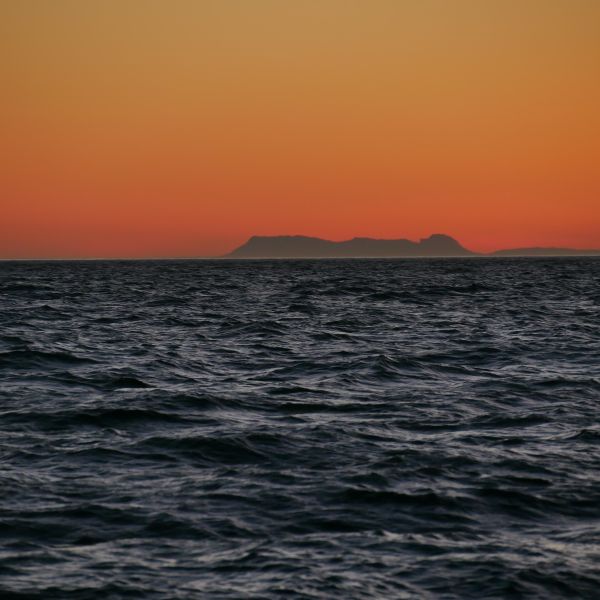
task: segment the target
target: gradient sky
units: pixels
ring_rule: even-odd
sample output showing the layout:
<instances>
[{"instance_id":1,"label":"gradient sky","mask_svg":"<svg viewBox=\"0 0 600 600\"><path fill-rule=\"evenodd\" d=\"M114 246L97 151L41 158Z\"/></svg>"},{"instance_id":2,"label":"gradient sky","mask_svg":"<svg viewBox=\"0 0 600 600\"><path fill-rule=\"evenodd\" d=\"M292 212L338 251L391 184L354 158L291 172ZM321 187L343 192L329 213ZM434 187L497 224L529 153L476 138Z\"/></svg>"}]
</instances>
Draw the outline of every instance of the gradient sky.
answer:
<instances>
[{"instance_id":1,"label":"gradient sky","mask_svg":"<svg viewBox=\"0 0 600 600\"><path fill-rule=\"evenodd\" d=\"M0 257L192 256L222 254L254 234L307 234L339 240L356 236L421 238L435 232L449 233L475 251L526 245L562 245L585 248L600 247L600 0L0 0Z\"/></svg>"}]
</instances>

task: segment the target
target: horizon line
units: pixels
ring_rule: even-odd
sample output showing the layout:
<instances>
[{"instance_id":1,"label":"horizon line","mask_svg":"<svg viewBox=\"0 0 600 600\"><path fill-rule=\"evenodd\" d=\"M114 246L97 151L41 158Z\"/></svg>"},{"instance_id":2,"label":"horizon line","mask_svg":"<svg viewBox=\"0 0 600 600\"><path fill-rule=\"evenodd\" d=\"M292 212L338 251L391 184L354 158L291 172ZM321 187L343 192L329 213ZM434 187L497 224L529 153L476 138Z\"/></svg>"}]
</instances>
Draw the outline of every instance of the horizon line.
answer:
<instances>
[{"instance_id":1,"label":"horizon line","mask_svg":"<svg viewBox=\"0 0 600 600\"><path fill-rule=\"evenodd\" d=\"M224 261L289 260L330 260L334 261L345 260L444 260L484 259L545 258L559 258L557 259L583 257L600 258L599 250L592 249L584 250L573 249L574 254L543 254L533 255L529 254L499 255L495 253L474 253L470 255L460 256L445 255L399 256L324 256L320 257L310 256L279 257L275 256L255 257L245 257L225 255L213 256L189 256L171 257L167 256L149 257L42 257L18 258L0 258L0 263L13 262L86 262L109 261L191 261L195 260L202 261L215 260Z\"/></svg>"},{"instance_id":2,"label":"horizon line","mask_svg":"<svg viewBox=\"0 0 600 600\"><path fill-rule=\"evenodd\" d=\"M366 259L465 258L476 258L557 257L596 256L600 255L600 247L592 248L577 248L562 246L523 245L515 247L501 248L485 252L470 250L450 234L439 233L430 233L427 237L420 237L415 241L409 238L396 237L392 238L361 236L348 237L341 240L334 240L300 233L265 235L253 234L246 238L246 241L223 254L214 255L144 256L70 256L46 257L42 256L28 257L0 257L0 262L71 261L165 261L188 260L310 260ZM405 255L401 254L393 255L319 256L315 255L309 256L279 256L275 255L257 256L236 256L235 253L257 239L289 239L300 238L338 245L358 241L381 242L409 242L417 246L436 238L447 238L469 253L465 255L445 254ZM506 254L514 251L516 254Z\"/></svg>"}]
</instances>

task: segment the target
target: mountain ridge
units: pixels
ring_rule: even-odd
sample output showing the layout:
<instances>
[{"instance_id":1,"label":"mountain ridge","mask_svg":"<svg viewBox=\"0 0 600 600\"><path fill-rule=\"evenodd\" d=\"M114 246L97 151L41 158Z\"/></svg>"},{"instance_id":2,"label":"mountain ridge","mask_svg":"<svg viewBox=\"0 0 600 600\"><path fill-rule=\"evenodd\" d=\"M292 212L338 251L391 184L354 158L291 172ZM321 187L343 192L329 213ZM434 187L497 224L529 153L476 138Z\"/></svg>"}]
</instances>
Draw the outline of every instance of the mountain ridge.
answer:
<instances>
[{"instance_id":1,"label":"mountain ridge","mask_svg":"<svg viewBox=\"0 0 600 600\"><path fill-rule=\"evenodd\" d=\"M263 236L253 235L243 244L224 256L224 258L384 258L423 257L528 256L569 256L600 255L600 250L582 250L566 248L551 248L537 247L508 249L487 253L477 253L466 248L454 238L446 234L436 233L416 242L405 238L387 239L356 237L338 242L316 237L300 235Z\"/></svg>"}]
</instances>

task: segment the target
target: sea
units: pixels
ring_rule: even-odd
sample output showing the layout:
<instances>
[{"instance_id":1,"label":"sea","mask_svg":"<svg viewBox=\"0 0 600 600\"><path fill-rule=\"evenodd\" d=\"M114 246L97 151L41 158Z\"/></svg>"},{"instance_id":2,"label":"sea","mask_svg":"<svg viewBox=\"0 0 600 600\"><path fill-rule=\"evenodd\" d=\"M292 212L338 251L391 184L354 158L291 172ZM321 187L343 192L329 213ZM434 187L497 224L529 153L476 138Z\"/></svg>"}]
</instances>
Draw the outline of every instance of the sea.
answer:
<instances>
[{"instance_id":1,"label":"sea","mask_svg":"<svg viewBox=\"0 0 600 600\"><path fill-rule=\"evenodd\" d=\"M369 599L600 598L600 258L472 258L460 259L71 261L0 262L0 599Z\"/></svg>"}]
</instances>

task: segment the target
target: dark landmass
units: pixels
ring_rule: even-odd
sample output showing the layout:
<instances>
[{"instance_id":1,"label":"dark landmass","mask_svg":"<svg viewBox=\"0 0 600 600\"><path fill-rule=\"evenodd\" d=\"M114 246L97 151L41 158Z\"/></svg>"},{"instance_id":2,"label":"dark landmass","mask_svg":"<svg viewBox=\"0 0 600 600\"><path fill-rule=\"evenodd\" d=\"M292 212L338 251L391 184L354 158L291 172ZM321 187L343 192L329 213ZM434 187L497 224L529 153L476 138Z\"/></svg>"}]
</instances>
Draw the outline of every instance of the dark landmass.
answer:
<instances>
[{"instance_id":1,"label":"dark landmass","mask_svg":"<svg viewBox=\"0 0 600 600\"><path fill-rule=\"evenodd\" d=\"M227 254L225 258L364 258L425 257L514 256L569 256L600 255L600 250L583 250L559 248L522 248L502 250L487 254L481 254L468 250L450 236L443 234L434 234L417 242L404 239L389 239L355 238L346 241L336 242L315 237L301 236L253 236L246 243Z\"/></svg>"},{"instance_id":2,"label":"dark landmass","mask_svg":"<svg viewBox=\"0 0 600 600\"><path fill-rule=\"evenodd\" d=\"M546 256L581 256L600 255L600 250L587 249L589 250L581 249L557 248L532 247L530 248L521 248L501 250L491 253L491 256L507 257L516 256L537 256L541 257Z\"/></svg>"},{"instance_id":3,"label":"dark landmass","mask_svg":"<svg viewBox=\"0 0 600 600\"><path fill-rule=\"evenodd\" d=\"M232 258L330 258L375 257L379 258L392 257L412 257L473 256L477 254L469 251L452 238L442 234L435 234L427 238L423 239L419 242L415 242L405 239L394 239L390 240L367 238L355 238L346 241L336 242L313 237L299 236L253 236L244 244L226 256Z\"/></svg>"}]
</instances>

